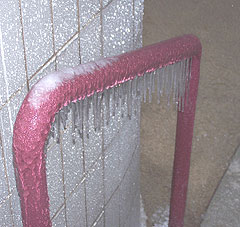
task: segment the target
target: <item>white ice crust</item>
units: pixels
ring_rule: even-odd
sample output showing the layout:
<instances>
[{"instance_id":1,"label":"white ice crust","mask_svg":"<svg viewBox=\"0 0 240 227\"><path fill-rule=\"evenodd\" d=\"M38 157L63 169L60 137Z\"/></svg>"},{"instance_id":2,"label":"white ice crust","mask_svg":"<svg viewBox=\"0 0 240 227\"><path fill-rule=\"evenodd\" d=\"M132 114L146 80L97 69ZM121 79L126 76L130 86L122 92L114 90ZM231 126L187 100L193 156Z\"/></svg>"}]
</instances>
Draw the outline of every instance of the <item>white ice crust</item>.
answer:
<instances>
[{"instance_id":1,"label":"white ice crust","mask_svg":"<svg viewBox=\"0 0 240 227\"><path fill-rule=\"evenodd\" d=\"M103 68L110 65L114 62L116 62L118 58L116 57L112 57L110 58L104 59L104 58L84 64L82 64L73 68L68 68L58 71L52 73L47 75L41 79L35 84L30 92L30 94L28 100L32 105L36 110L46 98L47 98L49 94L59 86L77 76L82 76L87 74L92 73L96 70Z\"/></svg>"}]
</instances>

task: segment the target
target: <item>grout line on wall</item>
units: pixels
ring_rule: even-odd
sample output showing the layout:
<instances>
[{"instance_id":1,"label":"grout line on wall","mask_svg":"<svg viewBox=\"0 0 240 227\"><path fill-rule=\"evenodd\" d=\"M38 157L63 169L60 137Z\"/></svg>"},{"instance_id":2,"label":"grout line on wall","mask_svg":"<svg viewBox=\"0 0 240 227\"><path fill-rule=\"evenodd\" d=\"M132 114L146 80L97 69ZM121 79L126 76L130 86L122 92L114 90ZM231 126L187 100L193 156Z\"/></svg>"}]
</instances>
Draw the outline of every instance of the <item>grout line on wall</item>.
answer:
<instances>
[{"instance_id":1,"label":"grout line on wall","mask_svg":"<svg viewBox=\"0 0 240 227\"><path fill-rule=\"evenodd\" d=\"M0 42L1 56L3 71L3 75L4 81L6 85L7 100L8 98L9 100L9 85L7 75L7 70L5 60L5 55L3 45L2 33L2 29L0 26ZM9 118L10 122L10 124L11 134L13 131L13 124L11 110L10 105L7 105Z\"/></svg>"},{"instance_id":2,"label":"grout line on wall","mask_svg":"<svg viewBox=\"0 0 240 227\"><path fill-rule=\"evenodd\" d=\"M80 22L81 24L80 17L80 4L79 0L77 0L77 10L78 24L78 41L79 55L79 63L80 65L82 61L81 56L81 49L80 34L81 30L80 29L80 24L81 26Z\"/></svg>"},{"instance_id":3,"label":"grout line on wall","mask_svg":"<svg viewBox=\"0 0 240 227\"><path fill-rule=\"evenodd\" d=\"M101 57L103 57L103 48L104 44L103 37L103 0L100 0L100 40L101 46L101 50L100 54L101 52Z\"/></svg>"},{"instance_id":4,"label":"grout line on wall","mask_svg":"<svg viewBox=\"0 0 240 227\"><path fill-rule=\"evenodd\" d=\"M52 0L49 1L50 7L51 20L52 36L53 51L53 55L56 55L55 38L55 32L54 25L53 10L53 5ZM54 64L55 70L57 70L57 66L56 59L55 57Z\"/></svg>"},{"instance_id":5,"label":"grout line on wall","mask_svg":"<svg viewBox=\"0 0 240 227\"><path fill-rule=\"evenodd\" d=\"M10 189L10 185L9 181L8 176L7 166L6 159L4 151L2 138L1 131L0 134L0 142L2 157L4 169L6 183L7 185L8 194L9 202L11 217L13 227L16 225L14 225L13 210L11 198L12 192Z\"/></svg>"},{"instance_id":6,"label":"grout line on wall","mask_svg":"<svg viewBox=\"0 0 240 227\"><path fill-rule=\"evenodd\" d=\"M86 183L86 180L89 174L92 174L92 171L95 171L94 168L97 164L103 157L101 152L100 154L91 165L88 170L85 170L85 164L84 165L83 175L80 179L78 183L75 185L73 189L66 198L66 201L75 193L79 186L80 185L83 183ZM138 147L137 145L135 148L128 166L119 184L114 191L106 203L105 206L105 208L110 201L113 196L119 188L122 182L125 177L126 174L129 169L132 162L134 156L137 151ZM64 203L61 205L60 205L58 209L55 213L51 218L51 220L55 219L59 214L62 209L63 209L64 205ZM84 153L83 156L83 162L85 163L85 162ZM110 140L113 141L117 136ZM120 132L121 131L117 132L120 133ZM85 149L84 147L83 149ZM86 206L85 208L87 208ZM87 214L87 211L86 212Z\"/></svg>"},{"instance_id":7,"label":"grout line on wall","mask_svg":"<svg viewBox=\"0 0 240 227\"><path fill-rule=\"evenodd\" d=\"M0 210L2 206L11 198L13 194L13 190L11 190L10 195L9 193L6 197L5 195L5 198L2 198L2 201L0 203Z\"/></svg>"},{"instance_id":8,"label":"grout line on wall","mask_svg":"<svg viewBox=\"0 0 240 227\"><path fill-rule=\"evenodd\" d=\"M124 174L119 183L115 189L112 193L111 195L104 206L103 209L97 217L95 221L93 222L95 223L99 220L99 216L102 216L103 213L105 213L105 209L111 200L118 190L120 190L120 187L128 172L130 168L130 167L132 164L134 157L137 153L138 151L139 153L138 148L139 148L137 144L134 149L134 152L133 152L130 160L126 170L125 170Z\"/></svg>"},{"instance_id":9,"label":"grout line on wall","mask_svg":"<svg viewBox=\"0 0 240 227\"><path fill-rule=\"evenodd\" d=\"M29 87L28 69L27 64L26 50L25 41L24 33L23 18L22 11L21 0L17 1L19 2L19 6L20 20L21 27L22 43L23 47L24 63L25 70L26 82L27 86L27 90L28 92L30 88Z\"/></svg>"},{"instance_id":10,"label":"grout line on wall","mask_svg":"<svg viewBox=\"0 0 240 227\"><path fill-rule=\"evenodd\" d=\"M28 92L29 90L29 81L30 81L39 73L43 72L50 64L54 62L59 55L75 40L76 40L79 35L79 31L76 31L72 37L62 45L62 47L54 54L42 65L34 72L28 80L27 78L27 83L26 81ZM8 99L4 101L0 107L0 110L12 100L16 95L19 92L25 87L25 82L24 84L20 86L17 90L10 95ZM99 15L100 11L100 9L91 19L90 18L84 26L83 24L82 30L86 28L90 23L92 23L95 18ZM25 72L27 68L25 44L24 45L24 51L25 67ZM110 0L102 9L102 10L106 9L114 0ZM19 4L21 1L22 0L19 0ZM22 35L23 33L23 28L22 30ZM23 42L24 44L24 40L23 38ZM28 79L28 76L27 77Z\"/></svg>"},{"instance_id":11,"label":"grout line on wall","mask_svg":"<svg viewBox=\"0 0 240 227\"><path fill-rule=\"evenodd\" d=\"M12 94L0 107L0 112L4 107L5 106L12 100L10 99L13 99L25 86L25 82L22 86L13 93Z\"/></svg>"},{"instance_id":12,"label":"grout line on wall","mask_svg":"<svg viewBox=\"0 0 240 227\"><path fill-rule=\"evenodd\" d=\"M133 12L132 10L133 18L133 38L132 36L133 46L132 48L134 51L135 47L135 40L136 36L135 31L135 0L133 0L132 4L133 6Z\"/></svg>"},{"instance_id":13,"label":"grout line on wall","mask_svg":"<svg viewBox=\"0 0 240 227\"><path fill-rule=\"evenodd\" d=\"M85 151L86 153L85 145L84 136L82 136L82 144L83 148L82 152L83 158L83 164L84 180L83 185L84 183L84 201L85 207L84 205L85 211L85 225L88 226L88 214L87 209L88 211L87 206L87 196L86 181L87 174L86 171L86 166ZM82 126L82 131L84 130L83 127L83 123ZM73 188L75 189L78 187ZM93 164L94 165L96 162Z\"/></svg>"},{"instance_id":14,"label":"grout line on wall","mask_svg":"<svg viewBox=\"0 0 240 227\"><path fill-rule=\"evenodd\" d=\"M65 179L64 163L63 150L63 136L61 133L60 142L60 149L61 157L62 171L62 175L63 191L64 203L63 208L64 206L64 211L65 223L66 227L68 227L67 220L66 202L67 202L66 198L66 194Z\"/></svg>"},{"instance_id":15,"label":"grout line on wall","mask_svg":"<svg viewBox=\"0 0 240 227\"><path fill-rule=\"evenodd\" d=\"M58 51L57 50L55 54L54 54L40 67L39 68L30 78L31 81L35 75L36 76L39 73L46 69L47 67L48 66L55 61L57 57L61 55L77 38L78 36L78 32L75 32L73 36L65 43L64 44Z\"/></svg>"}]
</instances>

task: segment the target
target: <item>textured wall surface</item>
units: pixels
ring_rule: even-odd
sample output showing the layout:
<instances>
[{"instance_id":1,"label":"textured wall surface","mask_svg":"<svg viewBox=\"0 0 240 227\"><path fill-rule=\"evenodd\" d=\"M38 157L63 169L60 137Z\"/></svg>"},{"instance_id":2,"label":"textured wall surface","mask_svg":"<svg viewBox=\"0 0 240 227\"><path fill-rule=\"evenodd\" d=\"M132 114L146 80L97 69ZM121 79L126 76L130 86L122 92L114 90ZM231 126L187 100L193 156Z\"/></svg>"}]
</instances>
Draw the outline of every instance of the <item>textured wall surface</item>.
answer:
<instances>
[{"instance_id":1,"label":"textured wall surface","mask_svg":"<svg viewBox=\"0 0 240 227\"><path fill-rule=\"evenodd\" d=\"M196 113L191 170L188 199L185 221L185 227L197 227L199 224L213 193L240 141L240 91L240 64L240 41L239 37L240 11L240 2L235 0L226 1L222 0L204 0L200 1L194 0L167 0L146 0L144 8L143 39L144 46L153 43L183 34L191 33L196 35L200 38L203 48L201 64L199 91ZM149 226L152 226L153 218L157 224L162 215L161 223L164 223L164 219L168 210L168 204L175 136L176 112L169 109L164 105L158 107L156 97L152 104L144 104L142 108L141 123L142 178L141 192L145 206L145 210L149 218Z\"/></svg>"},{"instance_id":2,"label":"textured wall surface","mask_svg":"<svg viewBox=\"0 0 240 227\"><path fill-rule=\"evenodd\" d=\"M12 140L13 124L22 101L35 82L51 71L73 66L106 56L115 55L141 46L142 32L143 0L72 0L68 1L60 0L9 0L1 4L0 11L0 113L0 150L1 154L0 163L0 223L5 223L6 226L21 226L20 206L16 188L12 159ZM69 138L66 133L62 134L61 148L52 143L47 152L48 157L47 161L49 166L48 171L49 192L50 196L50 209L54 225L58 226L65 225L67 220L71 221L74 216L68 217L69 204L76 210L80 208L69 202L74 196L81 197L84 190L88 201L94 203L92 207L99 210L89 211L88 226L97 223L100 227L103 220L100 215L101 209L95 205L101 199L105 199L105 193L99 193L97 198L93 200L88 200L97 194L92 191L86 192L86 187L93 187L96 180L101 178L101 171L93 171L90 178L73 193L69 196L81 177L77 179L74 177L76 169L72 170L69 164L73 159L69 144ZM102 130L107 130L99 136L91 132L93 136L79 145L89 150L85 168L93 169L103 169L104 164L98 160L99 156L98 151L109 150L109 156L105 157L106 166L110 161L112 152L116 151L117 147L110 149L111 146L116 146L117 141L113 142L115 137L125 137L124 130L130 130L129 125L124 123L124 119L120 119L115 118L115 122L122 122L109 132L111 127ZM75 149L79 151L78 159L74 159L75 164L79 166L78 178L83 171L81 164L83 158L81 153L82 149ZM126 173L125 178L127 182L134 177ZM108 206L117 206L118 202L109 202ZM121 195L117 189L112 200L116 197ZM122 218L131 224L131 218ZM130 167L126 171L132 168L139 168L128 163ZM114 184L120 191L123 186ZM139 144L134 139L129 144ZM124 127L120 135L118 135L120 127ZM133 155L134 163L137 163L137 158ZM132 203L137 205L138 201L133 199ZM88 207L85 203L79 206ZM102 134L108 134L103 139ZM51 180L55 182L53 188ZM139 121L135 119L132 124ZM130 149L135 152L135 147ZM60 149L64 151L60 155ZM113 216L108 213L108 217Z\"/></svg>"}]
</instances>

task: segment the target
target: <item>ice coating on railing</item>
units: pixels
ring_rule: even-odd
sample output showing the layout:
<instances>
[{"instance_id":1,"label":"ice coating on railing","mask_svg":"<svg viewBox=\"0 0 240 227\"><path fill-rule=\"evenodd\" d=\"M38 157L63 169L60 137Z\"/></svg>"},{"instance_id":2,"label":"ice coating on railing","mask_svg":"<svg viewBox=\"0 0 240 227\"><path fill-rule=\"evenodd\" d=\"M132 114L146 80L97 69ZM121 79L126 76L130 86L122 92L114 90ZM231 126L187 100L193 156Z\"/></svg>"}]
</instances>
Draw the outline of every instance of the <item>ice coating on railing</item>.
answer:
<instances>
[{"instance_id":1,"label":"ice coating on railing","mask_svg":"<svg viewBox=\"0 0 240 227\"><path fill-rule=\"evenodd\" d=\"M198 39L192 35L186 35L181 37L168 40L124 54L120 55L112 60L105 60L99 63L91 63L76 69L72 69L54 74L50 80L46 79L34 86L30 92L26 97L20 109L14 127L13 144L14 162L19 194L21 199L21 203L22 215L24 226L51 226L49 214L49 202L47 188L46 178L45 155L44 150L49 133L58 137L60 128L65 126L70 107L72 110L72 137L74 143L76 131L88 134L88 129L89 109L90 105L94 105L94 116L96 127L96 131L101 125L101 118L97 117L100 112L100 105L105 101L107 117L111 117L112 112L108 108L109 104L109 100L113 100L117 108L121 108L121 113L124 114L121 107L127 102L129 118L133 114L131 105L133 93L140 96L146 101L148 95L151 102L151 95L154 90L155 82L157 81L158 100L161 99L162 94L166 94L169 101L172 96L178 107L178 110L183 110L185 99L186 90L189 86L190 94L194 94L193 98L189 99L189 106L186 116L190 116L192 122L194 118L196 95L197 89L192 87L187 83L197 84L199 76L199 65L201 53L201 45ZM190 123L191 130L184 133L192 137L192 128L193 124ZM187 148L186 151L190 150L191 141L186 143ZM85 131L82 130L82 121L86 122L85 127ZM196 73L195 77L190 79L192 72ZM191 66L195 60L194 68ZM41 85L46 85L46 89ZM55 122L53 127L50 126ZM114 99L109 96L115 97Z\"/></svg>"},{"instance_id":2,"label":"ice coating on railing","mask_svg":"<svg viewBox=\"0 0 240 227\"><path fill-rule=\"evenodd\" d=\"M46 99L46 95L55 89L59 86L60 86L65 82L69 81L73 79L77 76L85 75L94 73L94 71L100 68L106 67L117 61L117 57L113 57L105 59L100 59L94 62L91 62L80 65L73 68L67 68L60 71L51 73L44 77L35 84L34 87L29 94L29 102L36 108L40 107L42 102Z\"/></svg>"},{"instance_id":3,"label":"ice coating on railing","mask_svg":"<svg viewBox=\"0 0 240 227\"><path fill-rule=\"evenodd\" d=\"M68 114L71 108L72 136L72 142L75 143L75 134L78 133L82 138L83 134L83 122L85 119L85 132L88 136L89 127L88 123L90 106L93 106L94 124L95 131L100 130L101 123L101 119L100 115L102 102L104 101L106 108L106 124L108 124L110 117L114 116L116 111L122 111L124 102L127 102L127 114L130 120L132 114L133 96L143 98L144 102L148 101L152 102L152 95L155 90L155 84L157 88L158 103L160 103L161 98L164 94L166 96L168 105L170 104L172 96L172 101L180 111L184 110L185 91L189 86L191 57L175 63L149 72L145 72L142 77L136 76L135 78L124 83L105 90L104 92L96 92L91 96L70 103L70 105L64 106L55 116L55 120L52 125L53 131L57 132L54 134L50 132L48 140L52 137L56 137L56 142L59 143L60 130L66 128L66 122L69 118ZM121 106L117 105L121 102ZM71 71L70 69L66 71ZM112 113L110 107L111 105Z\"/></svg>"}]
</instances>

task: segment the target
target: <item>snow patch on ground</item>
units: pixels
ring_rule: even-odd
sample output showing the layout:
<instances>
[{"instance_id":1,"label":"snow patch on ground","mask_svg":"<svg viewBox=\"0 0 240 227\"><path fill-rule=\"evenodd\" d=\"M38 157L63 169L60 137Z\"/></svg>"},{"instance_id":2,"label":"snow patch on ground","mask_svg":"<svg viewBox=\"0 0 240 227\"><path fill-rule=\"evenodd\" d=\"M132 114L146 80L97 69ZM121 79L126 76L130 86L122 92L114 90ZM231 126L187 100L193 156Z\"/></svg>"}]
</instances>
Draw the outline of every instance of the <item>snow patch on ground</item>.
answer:
<instances>
[{"instance_id":1,"label":"snow patch on ground","mask_svg":"<svg viewBox=\"0 0 240 227\"><path fill-rule=\"evenodd\" d=\"M140 196L140 221L141 227L146 227L147 225L146 224L147 216L145 212L143 203L141 195Z\"/></svg>"},{"instance_id":2,"label":"snow patch on ground","mask_svg":"<svg viewBox=\"0 0 240 227\"><path fill-rule=\"evenodd\" d=\"M168 206L164 208L160 207L156 210L154 214L152 215L151 220L153 224L153 227L168 227L169 217L169 206Z\"/></svg>"},{"instance_id":3,"label":"snow patch on ground","mask_svg":"<svg viewBox=\"0 0 240 227\"><path fill-rule=\"evenodd\" d=\"M239 160L235 159L237 160L233 160L229 167L229 171L228 169L229 174L236 175L240 176L240 158Z\"/></svg>"},{"instance_id":4,"label":"snow patch on ground","mask_svg":"<svg viewBox=\"0 0 240 227\"><path fill-rule=\"evenodd\" d=\"M152 216L150 220L151 220L152 224L153 227L168 227L169 217L169 206L167 206L164 208L160 206L155 212ZM143 200L142 202L142 198L140 195L140 215L141 215L140 219L141 227L147 227L147 226L146 222L148 218L145 212L144 207Z\"/></svg>"}]
</instances>

